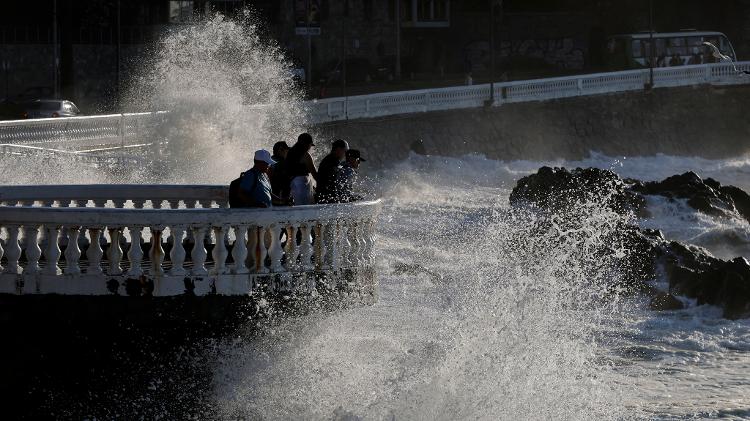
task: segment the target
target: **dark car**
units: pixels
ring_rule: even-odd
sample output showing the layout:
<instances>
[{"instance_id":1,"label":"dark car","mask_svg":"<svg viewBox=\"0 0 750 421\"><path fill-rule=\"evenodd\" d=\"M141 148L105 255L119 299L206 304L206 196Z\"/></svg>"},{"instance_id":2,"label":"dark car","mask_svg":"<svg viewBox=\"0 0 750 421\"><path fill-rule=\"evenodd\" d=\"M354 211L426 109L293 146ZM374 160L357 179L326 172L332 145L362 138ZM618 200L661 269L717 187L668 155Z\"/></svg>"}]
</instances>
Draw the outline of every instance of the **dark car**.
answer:
<instances>
[{"instance_id":1,"label":"dark car","mask_svg":"<svg viewBox=\"0 0 750 421\"><path fill-rule=\"evenodd\" d=\"M80 111L73 102L67 100L45 99L40 99L21 103L21 106L25 112L27 118L43 118L66 117L73 117L81 114Z\"/></svg>"}]
</instances>

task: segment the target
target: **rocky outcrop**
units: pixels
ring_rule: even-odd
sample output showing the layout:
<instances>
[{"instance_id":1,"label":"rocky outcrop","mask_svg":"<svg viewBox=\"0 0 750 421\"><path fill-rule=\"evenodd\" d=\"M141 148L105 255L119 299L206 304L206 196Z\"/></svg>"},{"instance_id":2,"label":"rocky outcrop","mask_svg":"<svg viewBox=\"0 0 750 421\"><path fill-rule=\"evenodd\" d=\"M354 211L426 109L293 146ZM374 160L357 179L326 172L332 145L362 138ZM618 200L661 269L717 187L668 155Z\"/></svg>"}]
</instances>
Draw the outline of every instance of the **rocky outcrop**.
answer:
<instances>
[{"instance_id":1,"label":"rocky outcrop","mask_svg":"<svg viewBox=\"0 0 750 421\"><path fill-rule=\"evenodd\" d=\"M630 185L612 171L589 168L583 169L579 168L569 171L563 168L541 167L537 173L520 179L510 195L510 203L515 204L523 202L536 205L541 208L558 212L563 211L582 202L588 203L594 201L620 214L632 211L641 212L645 207L645 201L642 196L631 191Z\"/></svg>"},{"instance_id":2,"label":"rocky outcrop","mask_svg":"<svg viewBox=\"0 0 750 421\"><path fill-rule=\"evenodd\" d=\"M750 263L741 257L728 261L718 259L702 248L666 240L660 231L642 229L622 221L613 234L612 247L600 252L615 255L615 246L629 251L623 256L616 256L613 260L622 276L619 286L626 286L620 291L645 293L652 295L650 307L655 310L674 310L682 308L683 304L675 295L693 299L699 304L707 304L722 307L724 317L734 319L750 317ZM509 199L513 206L530 206L559 215L569 213L584 202L623 214L630 212L644 212L645 195L650 194L682 199L698 211L719 217L726 217L733 213L749 218L750 197L738 187L724 186L712 179L703 180L693 172L671 177L659 182L644 183L637 180L623 180L611 171L590 168L571 170L543 167L536 173L519 180ZM661 275L667 276L669 291L657 291L650 286L650 281Z\"/></svg>"},{"instance_id":3,"label":"rocky outcrop","mask_svg":"<svg viewBox=\"0 0 750 421\"><path fill-rule=\"evenodd\" d=\"M732 213L736 213L750 221L750 196L742 190L733 186L723 186L716 180L709 178L704 180L692 171L680 175L676 175L659 182L634 182L630 187L631 191L647 195L657 195L677 199L686 199L689 206L708 215L724 217Z\"/></svg>"}]
</instances>

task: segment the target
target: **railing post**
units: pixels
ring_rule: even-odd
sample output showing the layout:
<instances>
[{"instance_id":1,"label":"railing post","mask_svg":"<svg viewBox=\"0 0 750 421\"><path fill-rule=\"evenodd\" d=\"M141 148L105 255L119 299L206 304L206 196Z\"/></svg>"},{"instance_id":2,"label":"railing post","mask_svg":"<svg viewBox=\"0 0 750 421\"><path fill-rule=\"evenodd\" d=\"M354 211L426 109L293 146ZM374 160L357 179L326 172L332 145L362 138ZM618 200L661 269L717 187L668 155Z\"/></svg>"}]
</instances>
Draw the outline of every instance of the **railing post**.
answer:
<instances>
[{"instance_id":1,"label":"railing post","mask_svg":"<svg viewBox=\"0 0 750 421\"><path fill-rule=\"evenodd\" d=\"M131 242L129 250L127 255L130 267L126 275L133 278L139 278L144 274L141 266L144 254L141 245L142 231L142 227L134 226L136 227L129 227Z\"/></svg>"},{"instance_id":2,"label":"railing post","mask_svg":"<svg viewBox=\"0 0 750 421\"><path fill-rule=\"evenodd\" d=\"M214 266L210 273L212 275L216 276L224 274L227 272L226 265L226 260L228 256L227 248L225 242L227 230L227 226L214 226L213 231L216 241L212 252L212 256L214 261Z\"/></svg>"},{"instance_id":3,"label":"railing post","mask_svg":"<svg viewBox=\"0 0 750 421\"><path fill-rule=\"evenodd\" d=\"M232 254L234 265L231 272L234 274L245 274L249 272L248 268L246 266L246 262L248 254L247 244L247 240L246 238L248 229L247 225L238 225L234 227L235 241L232 248Z\"/></svg>"},{"instance_id":4,"label":"railing post","mask_svg":"<svg viewBox=\"0 0 750 421\"><path fill-rule=\"evenodd\" d=\"M80 227L76 226L67 228L68 234L68 239L65 254L65 259L66 263L65 274L73 275L77 275L81 273L79 262L80 261L81 251L78 244L78 240L80 232Z\"/></svg>"},{"instance_id":5,"label":"railing post","mask_svg":"<svg viewBox=\"0 0 750 421\"><path fill-rule=\"evenodd\" d=\"M184 276L187 272L184 267L184 263L186 255L185 249L183 245L183 238L186 230L184 226L172 226L170 228L172 244L172 248L170 251L170 261L172 265L169 274L173 276Z\"/></svg>"},{"instance_id":6,"label":"railing post","mask_svg":"<svg viewBox=\"0 0 750 421\"><path fill-rule=\"evenodd\" d=\"M122 269L121 264L123 255L123 251L121 247L120 242L123 232L121 227L109 227L108 230L110 237L110 244L107 252L108 268L107 274L113 276L122 274Z\"/></svg>"},{"instance_id":7,"label":"railing post","mask_svg":"<svg viewBox=\"0 0 750 421\"><path fill-rule=\"evenodd\" d=\"M39 241L39 225L28 225L24 227L24 232L26 245L25 250L27 263L23 274L36 274L40 272L39 260L41 256L41 250L38 243Z\"/></svg>"},{"instance_id":8,"label":"railing post","mask_svg":"<svg viewBox=\"0 0 750 421\"><path fill-rule=\"evenodd\" d=\"M191 255L193 266L191 273L194 276L206 276L208 273L205 267L205 263L207 256L207 252L204 243L207 228L203 226L197 226L192 228L194 243Z\"/></svg>"},{"instance_id":9,"label":"railing post","mask_svg":"<svg viewBox=\"0 0 750 421\"><path fill-rule=\"evenodd\" d=\"M273 272L281 272L283 268L281 261L283 251L280 243L281 229L278 223L274 223L269 227L269 231L271 236L271 240L269 250L269 256L271 260L270 270Z\"/></svg>"},{"instance_id":10,"label":"railing post","mask_svg":"<svg viewBox=\"0 0 750 421\"><path fill-rule=\"evenodd\" d=\"M287 240L285 246L285 257L286 255L285 266L287 271L290 272L294 271L296 268L299 249L296 244L297 226L296 224L290 224L286 228L286 232Z\"/></svg>"},{"instance_id":11,"label":"railing post","mask_svg":"<svg viewBox=\"0 0 750 421\"><path fill-rule=\"evenodd\" d=\"M6 245L7 266L5 268L4 273L19 274L23 271L19 264L22 251L19 242L19 237L20 227L17 225L9 225L6 226L8 233L8 239Z\"/></svg>"},{"instance_id":12,"label":"railing post","mask_svg":"<svg viewBox=\"0 0 750 421\"><path fill-rule=\"evenodd\" d=\"M151 247L149 253L149 259L151 260L150 273L153 276L159 277L163 275L164 271L162 265L165 257L162 242L163 231L164 227L160 226L150 226L151 238Z\"/></svg>"},{"instance_id":13,"label":"railing post","mask_svg":"<svg viewBox=\"0 0 750 421\"><path fill-rule=\"evenodd\" d=\"M311 260L312 258L311 231L310 227L310 223L306 223L300 226L301 238L300 250L301 254L301 266L303 270L310 270L313 268Z\"/></svg>"},{"instance_id":14,"label":"railing post","mask_svg":"<svg viewBox=\"0 0 750 421\"><path fill-rule=\"evenodd\" d=\"M86 254L88 262L88 267L86 271L87 274L96 275L101 275L103 272L101 265L101 260L103 256L103 250L101 246L100 241L102 230L100 227L89 227L90 244L89 245Z\"/></svg>"}]
</instances>

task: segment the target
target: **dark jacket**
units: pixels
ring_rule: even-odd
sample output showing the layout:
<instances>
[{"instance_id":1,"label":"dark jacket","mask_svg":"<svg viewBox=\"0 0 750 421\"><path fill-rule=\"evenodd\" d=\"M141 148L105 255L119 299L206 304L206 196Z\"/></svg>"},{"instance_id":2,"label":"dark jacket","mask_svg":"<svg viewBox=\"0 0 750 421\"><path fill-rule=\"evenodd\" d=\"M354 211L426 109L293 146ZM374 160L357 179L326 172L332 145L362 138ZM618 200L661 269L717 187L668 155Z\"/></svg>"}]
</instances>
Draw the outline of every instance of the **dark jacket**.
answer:
<instances>
[{"instance_id":1,"label":"dark jacket","mask_svg":"<svg viewBox=\"0 0 750 421\"><path fill-rule=\"evenodd\" d=\"M333 153L329 153L320 163L318 169L318 176L316 194L316 202L321 203L334 203L337 201L335 196L336 192L336 183L338 172L341 168L342 163Z\"/></svg>"}]
</instances>

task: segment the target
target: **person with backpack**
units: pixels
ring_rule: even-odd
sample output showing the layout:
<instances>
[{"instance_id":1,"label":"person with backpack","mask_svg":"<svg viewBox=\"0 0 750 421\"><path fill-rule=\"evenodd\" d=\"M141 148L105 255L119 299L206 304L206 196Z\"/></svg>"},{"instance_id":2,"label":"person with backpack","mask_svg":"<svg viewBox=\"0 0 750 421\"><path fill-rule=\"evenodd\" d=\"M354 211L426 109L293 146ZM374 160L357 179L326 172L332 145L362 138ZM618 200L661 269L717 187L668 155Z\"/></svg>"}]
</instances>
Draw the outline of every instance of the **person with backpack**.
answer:
<instances>
[{"instance_id":1,"label":"person with backpack","mask_svg":"<svg viewBox=\"0 0 750 421\"><path fill-rule=\"evenodd\" d=\"M271 185L268 175L269 169L275 162L271 157L270 151L265 150L257 150L254 155L254 166L249 170L241 174L240 178L235 180L230 184L229 195L230 208L268 208L272 207L275 199L280 200L279 198L272 194Z\"/></svg>"}]
</instances>

